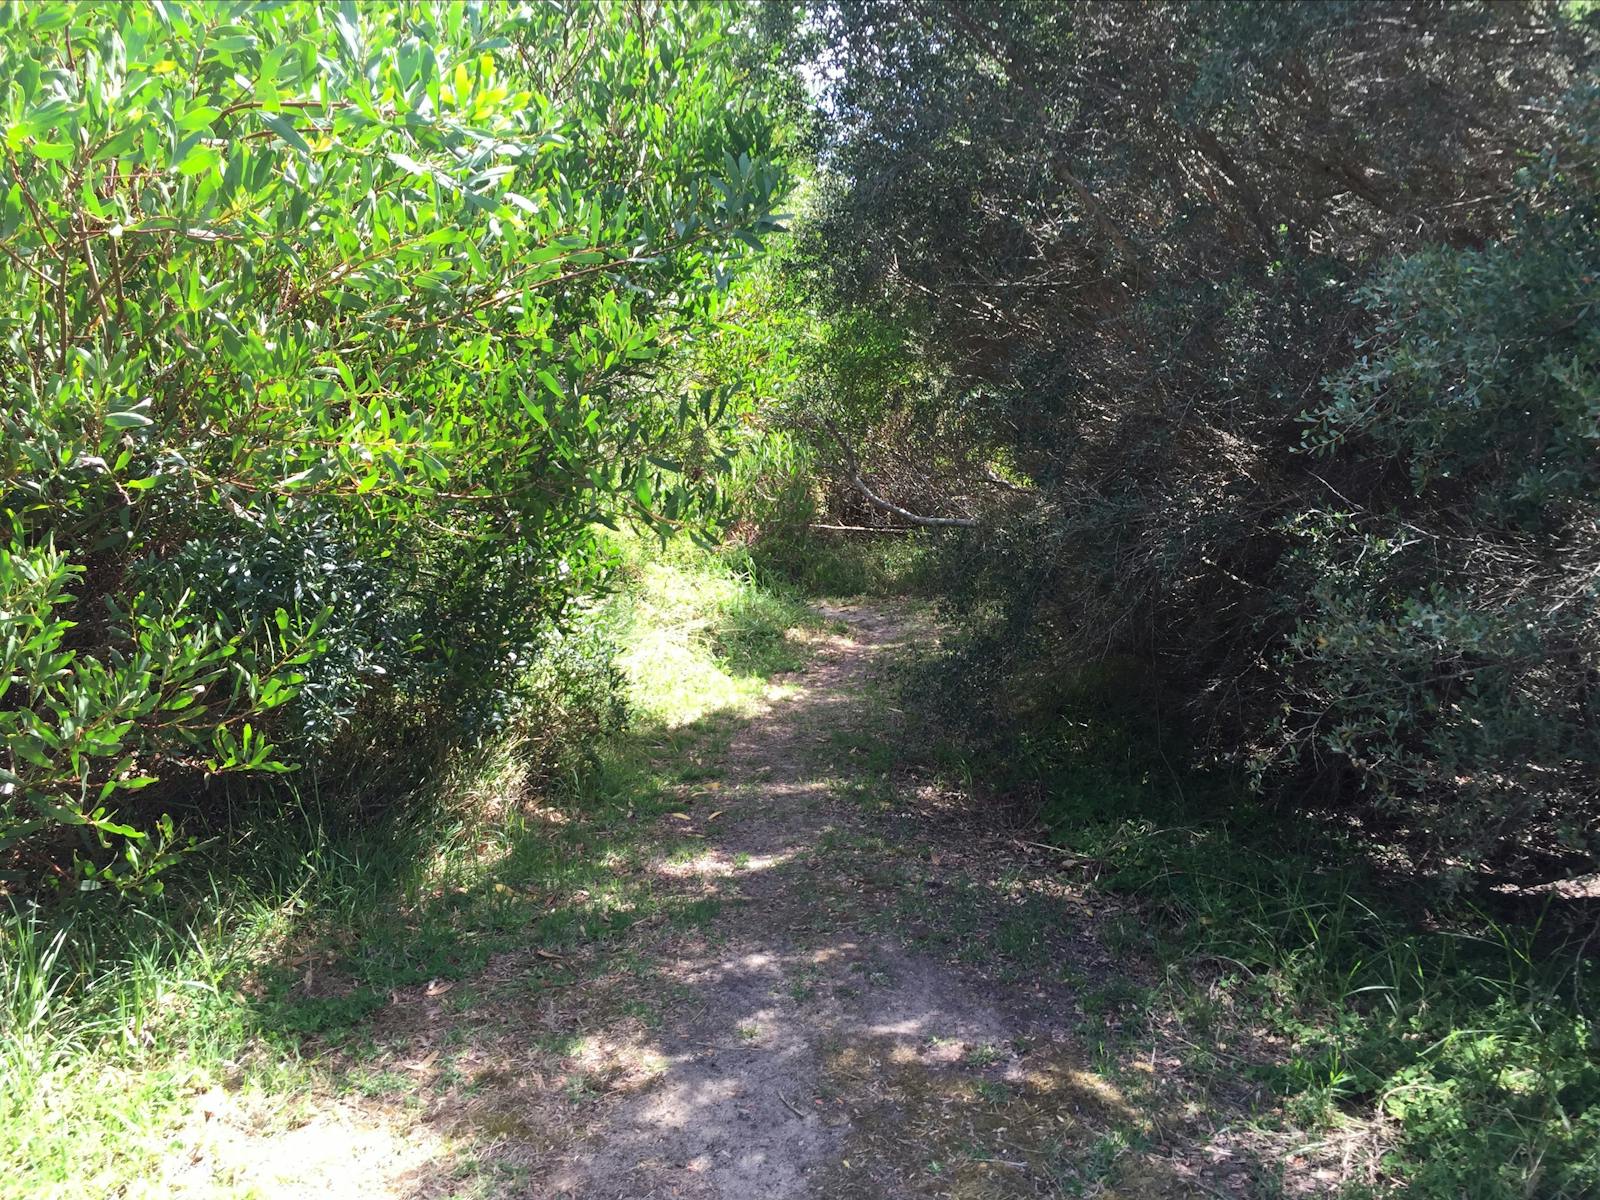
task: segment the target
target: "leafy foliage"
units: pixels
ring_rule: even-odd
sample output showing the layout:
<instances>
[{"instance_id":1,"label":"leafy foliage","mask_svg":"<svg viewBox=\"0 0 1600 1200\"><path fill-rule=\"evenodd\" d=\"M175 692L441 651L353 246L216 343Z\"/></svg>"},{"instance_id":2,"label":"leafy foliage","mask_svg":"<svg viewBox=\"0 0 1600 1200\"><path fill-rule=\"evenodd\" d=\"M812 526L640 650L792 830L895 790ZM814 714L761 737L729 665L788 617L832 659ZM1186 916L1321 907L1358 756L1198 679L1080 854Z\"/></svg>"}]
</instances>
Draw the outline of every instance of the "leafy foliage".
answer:
<instances>
[{"instance_id":1,"label":"leafy foliage","mask_svg":"<svg viewBox=\"0 0 1600 1200\"><path fill-rule=\"evenodd\" d=\"M1431 250L1393 263L1362 295L1377 319L1368 353L1330 383L1328 399L1313 412L1308 442L1325 456L1352 452L1391 462L1408 476L1388 505L1297 518L1291 564L1315 606L1290 639L1290 659L1302 692L1284 726L1291 749L1330 753L1361 767L1367 787L1389 808L1405 797L1430 804L1429 825L1450 849L1474 860L1489 856L1509 831L1534 831L1540 854L1591 849L1589 798L1600 751L1592 713L1600 630L1594 623L1600 531L1600 478L1594 453L1600 434L1600 228L1593 200L1600 178L1593 147L1600 117L1592 88L1570 101L1574 145L1566 145L1519 179L1519 207L1504 237L1480 250Z\"/></svg>"},{"instance_id":2,"label":"leafy foliage","mask_svg":"<svg viewBox=\"0 0 1600 1200\"><path fill-rule=\"evenodd\" d=\"M142 882L153 859L120 799L159 780L148 796L193 790L200 777L306 761L356 723L402 712L413 728L483 730L507 719L521 678L570 598L592 588L605 566L587 530L625 517L672 529L715 511L729 391L688 381L672 365L683 338L714 323L728 283L759 250L785 186L774 126L731 54L730 11L713 6L258 5L200 2L144 5L0 4L0 115L6 142L0 232L7 286L0 302L0 370L10 402L0 419L5 730L0 841L19 875ZM693 465L658 452L691 437L701 451Z\"/></svg>"},{"instance_id":3,"label":"leafy foliage","mask_svg":"<svg viewBox=\"0 0 1600 1200\"><path fill-rule=\"evenodd\" d=\"M1482 865L1546 877L1578 868L1595 850L1593 685L1600 635L1590 622L1595 535L1594 420L1594 16L1568 5L1175 4L1146 7L858 0L821 9L795 48L824 83L819 214L803 234L799 268L829 318L818 357L844 363L868 324L901 330L872 368L851 367L873 400L839 389L861 443L886 442L900 478L984 512L982 531L945 540L943 582L972 633L944 676L965 688L947 706L976 742L1051 751L1085 689L1159 713L1158 743L1170 759L1248 768L1274 796L1351 815L1434 871Z\"/></svg>"}]
</instances>

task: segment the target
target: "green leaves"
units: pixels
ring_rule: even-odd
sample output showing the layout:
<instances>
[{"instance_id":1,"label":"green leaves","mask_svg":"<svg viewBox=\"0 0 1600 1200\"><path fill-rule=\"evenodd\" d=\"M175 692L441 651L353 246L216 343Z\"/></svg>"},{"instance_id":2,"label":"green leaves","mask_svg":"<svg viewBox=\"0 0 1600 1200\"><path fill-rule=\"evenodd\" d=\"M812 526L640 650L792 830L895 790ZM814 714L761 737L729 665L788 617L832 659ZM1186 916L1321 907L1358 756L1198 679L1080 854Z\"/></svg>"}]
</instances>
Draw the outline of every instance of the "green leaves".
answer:
<instances>
[{"instance_id":1,"label":"green leaves","mask_svg":"<svg viewBox=\"0 0 1600 1200\"><path fill-rule=\"evenodd\" d=\"M220 115L221 110L215 106L201 105L188 109L177 121L177 127L181 133L189 133L208 128Z\"/></svg>"},{"instance_id":2,"label":"green leaves","mask_svg":"<svg viewBox=\"0 0 1600 1200\"><path fill-rule=\"evenodd\" d=\"M565 399L565 395L559 383L551 372L540 367L536 372L537 377L554 396L559 400Z\"/></svg>"},{"instance_id":3,"label":"green leaves","mask_svg":"<svg viewBox=\"0 0 1600 1200\"><path fill-rule=\"evenodd\" d=\"M221 155L215 148L196 142L178 163L176 169L180 175L193 176L215 169L221 163Z\"/></svg>"},{"instance_id":4,"label":"green leaves","mask_svg":"<svg viewBox=\"0 0 1600 1200\"><path fill-rule=\"evenodd\" d=\"M310 145L290 121L274 112L265 110L258 113L258 119L270 130L286 143L301 153L309 156L312 152Z\"/></svg>"},{"instance_id":5,"label":"green leaves","mask_svg":"<svg viewBox=\"0 0 1600 1200\"><path fill-rule=\"evenodd\" d=\"M714 460L668 446L686 437L715 442L723 413L678 410L687 347L710 330L718 281L741 269L769 220L783 170L727 131L730 107L756 128L770 121L743 96L721 7L680 3L643 14L607 3L418 12L404 21L390 5L244 6L165 0L160 5L20 5L0 30L0 127L21 168L0 188L0 344L0 507L16 515L5 549L0 725L8 790L0 796L0 842L102 887L145 876L168 851L117 858L149 826L155 800L208 774L268 773L314 757L375 690L392 689L464 722L503 720L533 647L569 598L595 586L601 569L586 548L590 524L632 518L692 525L715 515ZM700 474L640 466L647 448Z\"/></svg>"}]
</instances>

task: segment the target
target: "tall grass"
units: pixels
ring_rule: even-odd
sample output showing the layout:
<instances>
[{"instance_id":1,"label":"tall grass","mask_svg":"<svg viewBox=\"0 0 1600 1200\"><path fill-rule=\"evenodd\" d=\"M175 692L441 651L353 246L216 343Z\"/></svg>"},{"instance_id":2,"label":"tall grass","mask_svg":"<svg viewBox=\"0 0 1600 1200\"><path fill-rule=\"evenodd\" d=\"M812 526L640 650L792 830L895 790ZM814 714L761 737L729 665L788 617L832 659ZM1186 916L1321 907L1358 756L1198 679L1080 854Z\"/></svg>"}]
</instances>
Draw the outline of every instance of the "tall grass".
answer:
<instances>
[{"instance_id":1,"label":"tall grass","mask_svg":"<svg viewBox=\"0 0 1600 1200\"><path fill-rule=\"evenodd\" d=\"M793 588L806 595L823 597L895 597L924 594L929 586L930 549L936 545L938 536L922 531L871 533L843 533L802 528L777 530L758 540L751 550L750 559L762 582L768 585Z\"/></svg>"}]
</instances>

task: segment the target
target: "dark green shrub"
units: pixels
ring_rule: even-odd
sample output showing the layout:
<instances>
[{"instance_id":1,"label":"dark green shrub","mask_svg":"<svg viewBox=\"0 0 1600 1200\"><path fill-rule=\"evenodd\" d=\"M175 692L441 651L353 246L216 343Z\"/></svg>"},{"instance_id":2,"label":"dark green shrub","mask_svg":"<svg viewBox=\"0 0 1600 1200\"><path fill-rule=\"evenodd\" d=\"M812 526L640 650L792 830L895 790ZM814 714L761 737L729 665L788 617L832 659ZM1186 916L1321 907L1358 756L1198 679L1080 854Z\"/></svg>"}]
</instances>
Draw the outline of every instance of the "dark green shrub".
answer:
<instances>
[{"instance_id":1,"label":"dark green shrub","mask_svg":"<svg viewBox=\"0 0 1600 1200\"><path fill-rule=\"evenodd\" d=\"M1396 262L1362 293L1378 323L1360 363L1335 377L1307 437L1318 453L1368 457L1392 464L1398 477L1362 506L1296 515L1285 584L1304 586L1312 605L1289 639L1287 710L1266 756L1289 754L1347 762L1382 809L1411 822L1438 851L1464 861L1525 856L1548 872L1563 854L1598 851L1594 781L1600 760L1600 401L1600 95L1588 89L1567 102L1571 123L1562 147L1521 175L1519 208L1508 235L1479 250L1434 250Z\"/></svg>"},{"instance_id":2,"label":"dark green shrub","mask_svg":"<svg viewBox=\"0 0 1600 1200\"><path fill-rule=\"evenodd\" d=\"M1595 851L1592 583L1595 559L1593 107L1587 95L1599 45L1594 13L1574 5L1201 3L1145 6L844 0L816 21L829 81L818 206L797 255L827 322L813 356L830 386L809 401L904 480L954 482L953 461L988 469L993 487L946 489L982 514L981 528L941 541L936 586L968 633L951 640L951 728L985 747L1071 745L1072 712L1136 702L1172 763L1250 768L1273 799L1356 820L1376 839L1453 873L1470 861L1548 878ZM867 331L868 354L829 339Z\"/></svg>"}]
</instances>

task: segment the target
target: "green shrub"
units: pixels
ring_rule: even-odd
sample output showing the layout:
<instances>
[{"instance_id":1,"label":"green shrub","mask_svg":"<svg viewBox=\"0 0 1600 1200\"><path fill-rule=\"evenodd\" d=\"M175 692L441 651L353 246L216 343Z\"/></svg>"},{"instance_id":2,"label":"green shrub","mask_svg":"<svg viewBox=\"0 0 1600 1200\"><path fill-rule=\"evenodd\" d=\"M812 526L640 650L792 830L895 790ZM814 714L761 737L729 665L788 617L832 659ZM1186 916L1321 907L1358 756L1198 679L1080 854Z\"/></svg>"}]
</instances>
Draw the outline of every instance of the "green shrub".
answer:
<instances>
[{"instance_id":1,"label":"green shrub","mask_svg":"<svg viewBox=\"0 0 1600 1200\"><path fill-rule=\"evenodd\" d=\"M690 380L679 362L686 333L715 329L729 283L753 260L785 185L775 126L741 76L726 8L678 3L640 14L625 6L88 4L0 2L0 117L10 169L0 200L0 384L8 398L0 417L0 704L0 851L9 886L144 884L167 853L149 823L178 797L203 810L211 776L315 763L340 738L479 737L513 719L540 656L567 654L555 630L572 598L592 591L604 573L590 533L598 522L690 526L715 509L733 382Z\"/></svg>"},{"instance_id":2,"label":"green shrub","mask_svg":"<svg viewBox=\"0 0 1600 1200\"><path fill-rule=\"evenodd\" d=\"M1394 263L1363 294L1377 321L1366 355L1331 382L1328 401L1313 412L1307 442L1320 453L1366 455L1404 473L1364 506L1298 514L1287 526L1293 540L1285 588L1304 588L1312 603L1289 639L1285 714L1266 753L1346 763L1379 807L1410 826L1432 851L1458 862L1530 862L1542 872L1598 851L1593 781L1600 764L1600 690L1600 296L1600 92L1590 89L1569 97L1564 142L1520 177L1521 203L1508 235L1479 250L1432 250Z\"/></svg>"},{"instance_id":3,"label":"green shrub","mask_svg":"<svg viewBox=\"0 0 1600 1200\"><path fill-rule=\"evenodd\" d=\"M802 229L795 275L818 313L815 381L794 419L827 418L908 495L936 483L981 516L978 529L941 539L929 580L961 627L946 664L952 730L987 750L1025 742L1047 763L1093 687L1097 704L1143 703L1168 759L1249 769L1275 800L1360 824L1380 847L1455 883L1492 873L1526 882L1591 871L1596 861L1595 582L1600 531L1596 465L1596 118L1592 81L1600 34L1592 5L1390 5L1261 3L1130 6L989 4L982 17L916 0L864 0L828 6L796 45L828 85L817 209Z\"/></svg>"}]
</instances>

